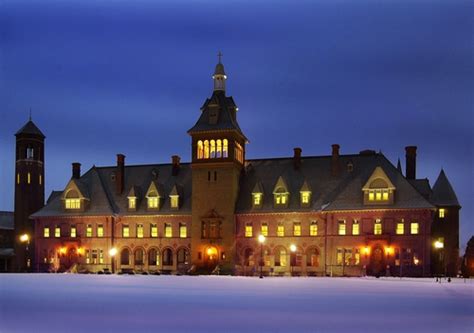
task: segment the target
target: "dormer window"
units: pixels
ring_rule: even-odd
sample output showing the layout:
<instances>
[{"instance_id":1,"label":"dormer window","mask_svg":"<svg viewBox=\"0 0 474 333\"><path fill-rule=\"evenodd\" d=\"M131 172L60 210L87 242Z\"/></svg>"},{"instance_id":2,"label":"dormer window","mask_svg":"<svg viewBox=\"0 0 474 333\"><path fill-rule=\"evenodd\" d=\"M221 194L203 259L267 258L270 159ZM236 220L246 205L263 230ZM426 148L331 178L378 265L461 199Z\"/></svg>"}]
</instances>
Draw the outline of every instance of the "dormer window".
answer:
<instances>
[{"instance_id":1,"label":"dormer window","mask_svg":"<svg viewBox=\"0 0 474 333\"><path fill-rule=\"evenodd\" d=\"M163 199L162 191L158 189L159 185L154 181L152 181L147 191L146 197L147 205L147 209L152 210L159 210L160 208L160 201L162 197Z\"/></svg>"},{"instance_id":2,"label":"dormer window","mask_svg":"<svg viewBox=\"0 0 474 333\"><path fill-rule=\"evenodd\" d=\"M444 208L440 208L439 211L439 218L444 218L445 216L446 210Z\"/></svg>"},{"instance_id":3,"label":"dormer window","mask_svg":"<svg viewBox=\"0 0 474 333\"><path fill-rule=\"evenodd\" d=\"M67 192L65 200L65 208L69 210L69 209L72 210L81 209L81 200L77 191L73 190L69 190L71 191Z\"/></svg>"},{"instance_id":4,"label":"dormer window","mask_svg":"<svg viewBox=\"0 0 474 333\"><path fill-rule=\"evenodd\" d=\"M131 210L135 210L136 208L136 199L137 201L136 197L128 197L128 209Z\"/></svg>"},{"instance_id":5,"label":"dormer window","mask_svg":"<svg viewBox=\"0 0 474 333\"><path fill-rule=\"evenodd\" d=\"M299 193L301 194L301 203L304 204L309 204L309 200L310 198L311 192L303 192Z\"/></svg>"},{"instance_id":6,"label":"dormer window","mask_svg":"<svg viewBox=\"0 0 474 333\"><path fill-rule=\"evenodd\" d=\"M286 205L288 200L288 193L284 192L285 193L275 193L275 204L278 205Z\"/></svg>"},{"instance_id":7,"label":"dormer window","mask_svg":"<svg viewBox=\"0 0 474 333\"><path fill-rule=\"evenodd\" d=\"M372 174L362 189L364 193L364 204L374 205L381 204L393 204L394 198L395 187L381 167L377 167Z\"/></svg>"},{"instance_id":8,"label":"dormer window","mask_svg":"<svg viewBox=\"0 0 474 333\"><path fill-rule=\"evenodd\" d=\"M177 209L179 206L179 196L177 195L170 195L170 202L171 208Z\"/></svg>"},{"instance_id":9,"label":"dormer window","mask_svg":"<svg viewBox=\"0 0 474 333\"><path fill-rule=\"evenodd\" d=\"M274 196L274 203L275 207L287 207L289 200L289 195L288 188L284 179L280 176L278 179L273 192Z\"/></svg>"},{"instance_id":10,"label":"dormer window","mask_svg":"<svg viewBox=\"0 0 474 333\"><path fill-rule=\"evenodd\" d=\"M261 183L259 182L257 182L254 187L252 191L252 206L255 208L261 208L263 204L263 187Z\"/></svg>"},{"instance_id":11,"label":"dormer window","mask_svg":"<svg viewBox=\"0 0 474 333\"><path fill-rule=\"evenodd\" d=\"M150 209L158 209L159 207L159 198L157 194L158 193L152 192L148 195L147 200L147 207Z\"/></svg>"},{"instance_id":12,"label":"dormer window","mask_svg":"<svg viewBox=\"0 0 474 333\"><path fill-rule=\"evenodd\" d=\"M253 195L253 204L254 208L256 206L260 206L262 202L262 193L255 193L251 194Z\"/></svg>"}]
</instances>

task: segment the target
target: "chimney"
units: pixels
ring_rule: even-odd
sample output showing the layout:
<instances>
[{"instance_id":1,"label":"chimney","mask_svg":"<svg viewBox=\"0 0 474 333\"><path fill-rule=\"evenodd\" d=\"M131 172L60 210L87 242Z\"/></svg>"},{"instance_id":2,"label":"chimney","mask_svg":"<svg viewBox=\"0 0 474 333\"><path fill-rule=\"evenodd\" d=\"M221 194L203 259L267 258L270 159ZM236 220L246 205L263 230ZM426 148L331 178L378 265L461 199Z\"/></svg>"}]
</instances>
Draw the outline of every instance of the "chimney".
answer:
<instances>
[{"instance_id":1,"label":"chimney","mask_svg":"<svg viewBox=\"0 0 474 333\"><path fill-rule=\"evenodd\" d=\"M179 172L180 168L180 157L177 155L173 155L172 158L172 174L173 176L177 176Z\"/></svg>"},{"instance_id":2,"label":"chimney","mask_svg":"<svg viewBox=\"0 0 474 333\"><path fill-rule=\"evenodd\" d=\"M122 193L124 189L124 177L125 159L125 155L121 154L117 154L117 161L116 182L116 190L117 194L122 194Z\"/></svg>"},{"instance_id":3,"label":"chimney","mask_svg":"<svg viewBox=\"0 0 474 333\"><path fill-rule=\"evenodd\" d=\"M415 146L407 146L406 148L405 146L406 154L406 171L405 175L406 179L416 179L416 155L417 147Z\"/></svg>"},{"instance_id":4,"label":"chimney","mask_svg":"<svg viewBox=\"0 0 474 333\"><path fill-rule=\"evenodd\" d=\"M81 175L81 164L77 162L73 162L75 163L72 163L72 178L75 179L79 179Z\"/></svg>"},{"instance_id":5,"label":"chimney","mask_svg":"<svg viewBox=\"0 0 474 333\"><path fill-rule=\"evenodd\" d=\"M339 150L340 146L337 144L333 144L332 147L331 169L331 175L334 176L338 176L340 172L339 154Z\"/></svg>"},{"instance_id":6,"label":"chimney","mask_svg":"<svg viewBox=\"0 0 474 333\"><path fill-rule=\"evenodd\" d=\"M295 170L299 170L301 166L301 157L302 149L298 147L295 147L294 150L294 158L293 156L294 168Z\"/></svg>"}]
</instances>

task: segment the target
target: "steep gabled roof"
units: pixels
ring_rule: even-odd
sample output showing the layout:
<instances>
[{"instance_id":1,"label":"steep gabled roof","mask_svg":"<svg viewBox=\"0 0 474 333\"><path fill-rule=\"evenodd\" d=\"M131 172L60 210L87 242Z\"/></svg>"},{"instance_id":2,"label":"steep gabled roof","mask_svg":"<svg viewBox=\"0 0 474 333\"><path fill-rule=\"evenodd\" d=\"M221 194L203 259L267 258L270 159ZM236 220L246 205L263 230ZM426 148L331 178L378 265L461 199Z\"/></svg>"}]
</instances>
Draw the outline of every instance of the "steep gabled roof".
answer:
<instances>
[{"instance_id":1,"label":"steep gabled roof","mask_svg":"<svg viewBox=\"0 0 474 333\"><path fill-rule=\"evenodd\" d=\"M33 122L31 119L21 128L21 129L16 132L15 136L18 136L23 134L39 136L43 138L45 138L44 134L41 131Z\"/></svg>"},{"instance_id":2,"label":"steep gabled roof","mask_svg":"<svg viewBox=\"0 0 474 333\"><path fill-rule=\"evenodd\" d=\"M442 169L432 189L432 195L431 200L435 205L442 206L456 206L460 207L460 205L455 192L449 181L446 176L444 170Z\"/></svg>"},{"instance_id":3,"label":"steep gabled roof","mask_svg":"<svg viewBox=\"0 0 474 333\"><path fill-rule=\"evenodd\" d=\"M237 109L233 98L225 96L225 92L221 91L214 91L210 99L207 99L201 108L201 114L198 120L192 128L187 131L191 134L202 132L225 131L236 131L247 141L237 121L236 116Z\"/></svg>"}]
</instances>

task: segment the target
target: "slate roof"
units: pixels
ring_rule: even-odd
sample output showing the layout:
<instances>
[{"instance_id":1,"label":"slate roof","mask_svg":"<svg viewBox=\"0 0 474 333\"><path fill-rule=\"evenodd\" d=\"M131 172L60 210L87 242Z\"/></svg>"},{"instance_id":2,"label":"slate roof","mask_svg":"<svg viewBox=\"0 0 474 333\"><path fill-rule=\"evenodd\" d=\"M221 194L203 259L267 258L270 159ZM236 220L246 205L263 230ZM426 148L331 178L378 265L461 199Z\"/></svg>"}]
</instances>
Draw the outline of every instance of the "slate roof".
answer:
<instances>
[{"instance_id":1,"label":"slate roof","mask_svg":"<svg viewBox=\"0 0 474 333\"><path fill-rule=\"evenodd\" d=\"M460 205L454 190L451 185L445 174L444 170L441 171L432 189L432 195L431 199L434 204L438 206L456 206L460 207Z\"/></svg>"},{"instance_id":2,"label":"slate roof","mask_svg":"<svg viewBox=\"0 0 474 333\"><path fill-rule=\"evenodd\" d=\"M190 134L201 132L236 130L241 136L247 140L242 131L236 119L236 105L232 97L225 96L225 91L214 91L212 96L206 100L201 108L201 114L195 125L187 131ZM210 121L211 113L216 111L217 109L217 122Z\"/></svg>"},{"instance_id":3,"label":"slate roof","mask_svg":"<svg viewBox=\"0 0 474 333\"><path fill-rule=\"evenodd\" d=\"M41 131L33 122L31 119L21 128L21 129L16 132L15 136L21 135L24 134L40 136L40 137L45 138L44 134Z\"/></svg>"},{"instance_id":4,"label":"slate roof","mask_svg":"<svg viewBox=\"0 0 474 333\"><path fill-rule=\"evenodd\" d=\"M429 181L427 178L425 179L408 180L418 191L425 199L430 200L432 193L431 187L429 183Z\"/></svg>"},{"instance_id":5,"label":"slate roof","mask_svg":"<svg viewBox=\"0 0 474 333\"><path fill-rule=\"evenodd\" d=\"M14 228L14 214L13 212L5 211L0 211L0 229L7 230L13 230Z\"/></svg>"},{"instance_id":6,"label":"slate roof","mask_svg":"<svg viewBox=\"0 0 474 333\"><path fill-rule=\"evenodd\" d=\"M337 177L331 176L331 156L311 157L302 157L300 169L295 170L293 163L293 158L269 159L247 160L246 165L246 176L242 178L240 193L236 208L237 213L246 213L304 211L354 210L371 209L385 209L434 208L403 176L381 153L371 155L342 155L339 159L341 166L341 174ZM394 204L380 205L364 205L362 188L378 165L382 168L396 188ZM273 208L273 189L280 176L284 179L290 192L289 203L286 208ZM258 181L263 189L263 200L261 208L252 208L251 193ZM300 200L300 191L305 181L312 190L311 203L309 207L301 207ZM347 165L351 161L353 165L353 171L349 173Z\"/></svg>"}]
</instances>

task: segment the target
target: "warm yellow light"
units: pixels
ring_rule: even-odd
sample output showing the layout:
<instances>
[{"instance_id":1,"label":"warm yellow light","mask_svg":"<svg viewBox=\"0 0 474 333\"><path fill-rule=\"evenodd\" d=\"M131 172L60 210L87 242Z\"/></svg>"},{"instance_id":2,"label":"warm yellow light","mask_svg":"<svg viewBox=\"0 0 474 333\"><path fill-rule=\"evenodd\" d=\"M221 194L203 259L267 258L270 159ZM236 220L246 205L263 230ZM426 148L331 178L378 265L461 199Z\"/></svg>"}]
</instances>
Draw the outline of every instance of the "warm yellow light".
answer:
<instances>
[{"instance_id":1,"label":"warm yellow light","mask_svg":"<svg viewBox=\"0 0 474 333\"><path fill-rule=\"evenodd\" d=\"M264 243L266 238L265 236L261 234L261 235L258 236L258 240L260 243Z\"/></svg>"},{"instance_id":2,"label":"warm yellow light","mask_svg":"<svg viewBox=\"0 0 474 333\"><path fill-rule=\"evenodd\" d=\"M370 252L370 248L367 246L366 245L363 249L364 252L367 256Z\"/></svg>"},{"instance_id":3,"label":"warm yellow light","mask_svg":"<svg viewBox=\"0 0 474 333\"><path fill-rule=\"evenodd\" d=\"M391 247L387 247L385 248L387 255L390 255L392 253L393 249Z\"/></svg>"},{"instance_id":4,"label":"warm yellow light","mask_svg":"<svg viewBox=\"0 0 474 333\"><path fill-rule=\"evenodd\" d=\"M83 255L84 253L84 248L80 247L77 249L77 253L80 255Z\"/></svg>"},{"instance_id":5,"label":"warm yellow light","mask_svg":"<svg viewBox=\"0 0 474 333\"><path fill-rule=\"evenodd\" d=\"M117 249L115 248L111 248L109 251L109 255L113 257L114 256L117 254Z\"/></svg>"},{"instance_id":6,"label":"warm yellow light","mask_svg":"<svg viewBox=\"0 0 474 333\"><path fill-rule=\"evenodd\" d=\"M444 248L444 243L441 241L437 240L436 242L435 240L434 246L436 249L440 249Z\"/></svg>"},{"instance_id":7,"label":"warm yellow light","mask_svg":"<svg viewBox=\"0 0 474 333\"><path fill-rule=\"evenodd\" d=\"M296 245L292 244L291 243L290 248L291 252L296 252L296 248L297 249Z\"/></svg>"},{"instance_id":8,"label":"warm yellow light","mask_svg":"<svg viewBox=\"0 0 474 333\"><path fill-rule=\"evenodd\" d=\"M59 250L60 254L65 254L67 252L67 248L65 247L61 247Z\"/></svg>"},{"instance_id":9,"label":"warm yellow light","mask_svg":"<svg viewBox=\"0 0 474 333\"><path fill-rule=\"evenodd\" d=\"M414 260L414 264L417 265L418 265L420 261L419 260L419 259L415 257Z\"/></svg>"},{"instance_id":10,"label":"warm yellow light","mask_svg":"<svg viewBox=\"0 0 474 333\"><path fill-rule=\"evenodd\" d=\"M22 234L20 237L20 241L23 242L28 242L29 240L29 235L27 234Z\"/></svg>"}]
</instances>

